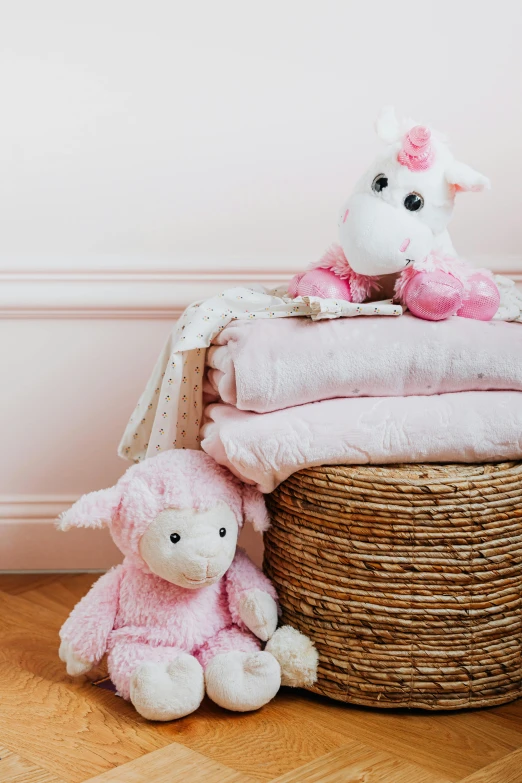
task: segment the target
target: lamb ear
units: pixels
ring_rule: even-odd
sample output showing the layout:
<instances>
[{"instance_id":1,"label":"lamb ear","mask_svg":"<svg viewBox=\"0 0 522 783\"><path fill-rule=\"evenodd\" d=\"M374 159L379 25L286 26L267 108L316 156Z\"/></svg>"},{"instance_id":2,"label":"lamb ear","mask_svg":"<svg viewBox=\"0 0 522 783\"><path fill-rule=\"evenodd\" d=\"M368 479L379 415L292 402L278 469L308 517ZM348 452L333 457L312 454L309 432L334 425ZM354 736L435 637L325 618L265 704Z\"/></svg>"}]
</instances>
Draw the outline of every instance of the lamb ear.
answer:
<instances>
[{"instance_id":1,"label":"lamb ear","mask_svg":"<svg viewBox=\"0 0 522 783\"><path fill-rule=\"evenodd\" d=\"M118 485L110 488L97 491L84 495L68 510L61 514L57 526L59 530L66 531L73 527L80 527L99 528L110 525L113 520L121 501L121 491Z\"/></svg>"},{"instance_id":2,"label":"lamb ear","mask_svg":"<svg viewBox=\"0 0 522 783\"><path fill-rule=\"evenodd\" d=\"M393 107L387 106L382 109L375 123L375 129L378 136L381 140L387 144L392 144L400 140L402 136L401 128Z\"/></svg>"},{"instance_id":3,"label":"lamb ear","mask_svg":"<svg viewBox=\"0 0 522 783\"><path fill-rule=\"evenodd\" d=\"M454 187L457 192L468 192L466 191L479 192L490 187L490 183L489 179L468 165L457 161L453 161L446 171L446 178L449 184Z\"/></svg>"},{"instance_id":4,"label":"lamb ear","mask_svg":"<svg viewBox=\"0 0 522 783\"><path fill-rule=\"evenodd\" d=\"M250 521L257 532L264 532L269 529L270 522L263 494L254 487L250 485L245 485L243 489L243 514L245 521Z\"/></svg>"}]
</instances>

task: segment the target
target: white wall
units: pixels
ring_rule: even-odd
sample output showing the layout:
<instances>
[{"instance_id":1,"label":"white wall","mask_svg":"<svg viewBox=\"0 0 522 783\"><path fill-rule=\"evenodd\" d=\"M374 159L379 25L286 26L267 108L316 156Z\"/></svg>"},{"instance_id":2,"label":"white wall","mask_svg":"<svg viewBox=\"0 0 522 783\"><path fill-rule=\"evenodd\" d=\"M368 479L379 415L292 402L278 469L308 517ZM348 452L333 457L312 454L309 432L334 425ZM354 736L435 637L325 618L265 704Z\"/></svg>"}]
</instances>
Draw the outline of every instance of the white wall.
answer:
<instances>
[{"instance_id":1,"label":"white wall","mask_svg":"<svg viewBox=\"0 0 522 783\"><path fill-rule=\"evenodd\" d=\"M343 0L232 2L17 0L0 2L0 569L107 567L117 556L104 533L54 533L53 518L81 493L112 483L127 466L114 453L121 431L177 313L189 302L241 280L282 281L316 257L336 238L337 207L378 148L371 127L381 105L394 103L399 110L446 130L458 155L491 177L494 190L481 196L462 195L454 222L453 236L459 251L508 273L522 273L521 173L519 142L522 113L520 98L522 5L516 0L423 2Z\"/></svg>"},{"instance_id":2,"label":"white wall","mask_svg":"<svg viewBox=\"0 0 522 783\"><path fill-rule=\"evenodd\" d=\"M315 258L334 237L338 206L377 149L371 125L380 106L393 103L400 111L434 123L449 135L456 153L490 176L495 187L489 195L462 197L453 228L457 246L463 254L521 254L522 222L519 218L521 168L519 146L522 106L520 98L522 5L518 0L290 0L181 2L177 0L45 0L2 0L0 7L0 254L117 254L148 258L240 260L246 264L294 259L300 264Z\"/></svg>"}]
</instances>

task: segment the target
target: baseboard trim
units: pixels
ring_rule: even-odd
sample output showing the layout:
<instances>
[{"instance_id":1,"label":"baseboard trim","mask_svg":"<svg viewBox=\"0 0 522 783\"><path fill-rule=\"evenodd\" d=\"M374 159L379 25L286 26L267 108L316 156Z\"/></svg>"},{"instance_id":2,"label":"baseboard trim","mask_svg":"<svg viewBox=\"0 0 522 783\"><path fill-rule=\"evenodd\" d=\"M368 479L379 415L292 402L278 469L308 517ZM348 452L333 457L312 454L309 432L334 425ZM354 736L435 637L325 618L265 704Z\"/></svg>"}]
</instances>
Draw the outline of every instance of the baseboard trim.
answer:
<instances>
[{"instance_id":1,"label":"baseboard trim","mask_svg":"<svg viewBox=\"0 0 522 783\"><path fill-rule=\"evenodd\" d=\"M0 574L19 575L46 575L50 574L55 575L67 574L71 575L78 574L103 574L107 572L107 569L94 569L78 568L76 569L35 569L13 570L12 569L0 571Z\"/></svg>"},{"instance_id":2,"label":"baseboard trim","mask_svg":"<svg viewBox=\"0 0 522 783\"><path fill-rule=\"evenodd\" d=\"M112 541L108 529L71 529L64 533L56 529L56 518L77 500L78 496L66 495L20 495L14 496L0 495L0 572L37 573L103 572L123 560L123 556ZM247 524L241 532L239 543L260 568L262 563L262 537Z\"/></svg>"},{"instance_id":3,"label":"baseboard trim","mask_svg":"<svg viewBox=\"0 0 522 783\"><path fill-rule=\"evenodd\" d=\"M27 495L0 495L0 524L2 520L35 519L43 519L56 520L59 515L73 504L78 499L78 495L62 495L58 494L40 495L25 494Z\"/></svg>"},{"instance_id":4,"label":"baseboard trim","mask_svg":"<svg viewBox=\"0 0 522 783\"><path fill-rule=\"evenodd\" d=\"M56 529L56 518L76 500L78 496L60 495L25 495L21 496L0 496L0 571L11 572L104 571L122 560L122 555L113 543L108 530L73 529L65 533Z\"/></svg>"}]
</instances>

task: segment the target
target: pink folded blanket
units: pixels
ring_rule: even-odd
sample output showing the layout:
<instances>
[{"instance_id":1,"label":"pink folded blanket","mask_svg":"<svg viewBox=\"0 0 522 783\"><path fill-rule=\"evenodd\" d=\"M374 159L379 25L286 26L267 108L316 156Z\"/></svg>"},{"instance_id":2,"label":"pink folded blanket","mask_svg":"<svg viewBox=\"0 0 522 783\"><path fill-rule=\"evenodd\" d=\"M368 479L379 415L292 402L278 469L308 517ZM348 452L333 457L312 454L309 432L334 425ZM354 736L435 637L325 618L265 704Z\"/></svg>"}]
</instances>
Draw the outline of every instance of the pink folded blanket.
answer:
<instances>
[{"instance_id":1,"label":"pink folded blanket","mask_svg":"<svg viewBox=\"0 0 522 783\"><path fill-rule=\"evenodd\" d=\"M231 405L213 404L206 408L207 420L202 429L202 448L244 481L255 484L263 492L269 492L295 471L311 466L326 464L377 464L403 462L488 462L522 458L522 392L497 391L452 393L443 395L375 398L335 399L264 414L240 411Z\"/></svg>"},{"instance_id":2,"label":"pink folded blanket","mask_svg":"<svg viewBox=\"0 0 522 783\"><path fill-rule=\"evenodd\" d=\"M485 322L455 317L441 322L430 322L405 315L398 318L339 319L314 322L304 318L232 322L217 337L207 354L208 371L205 391L212 393L207 399L221 400L243 410L267 412L315 401L343 397L431 395L442 393L478 390L507 390L522 391L522 325L497 321Z\"/></svg>"}]
</instances>

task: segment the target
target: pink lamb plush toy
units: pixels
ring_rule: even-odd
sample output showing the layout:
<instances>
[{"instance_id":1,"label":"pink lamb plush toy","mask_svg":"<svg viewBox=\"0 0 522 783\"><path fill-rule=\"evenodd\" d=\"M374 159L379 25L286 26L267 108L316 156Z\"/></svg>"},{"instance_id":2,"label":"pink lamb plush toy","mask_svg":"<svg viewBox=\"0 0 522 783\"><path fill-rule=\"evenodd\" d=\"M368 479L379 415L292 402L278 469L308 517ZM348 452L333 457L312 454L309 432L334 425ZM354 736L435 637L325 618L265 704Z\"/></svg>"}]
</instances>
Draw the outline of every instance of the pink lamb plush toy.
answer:
<instances>
[{"instance_id":1,"label":"pink lamb plush toy","mask_svg":"<svg viewBox=\"0 0 522 783\"><path fill-rule=\"evenodd\" d=\"M315 296L359 302L375 298L380 275L397 274L395 288L396 298L416 316L429 320L441 320L453 315L489 321L498 309L500 296L490 271L475 269L458 257L446 228L452 215L456 193L464 191L480 191L489 186L487 178L454 158L445 142L428 128L406 120L399 124L393 109L384 109L376 125L377 135L387 144L386 149L360 180L354 192L342 207L339 217L340 245L335 245L307 272L293 277L288 290L289 296Z\"/></svg>"},{"instance_id":2,"label":"pink lamb plush toy","mask_svg":"<svg viewBox=\"0 0 522 783\"><path fill-rule=\"evenodd\" d=\"M269 523L262 494L246 486L202 451L170 450L130 468L114 487L84 495L61 519L60 528L109 526L114 541L125 555L124 562L101 577L74 609L60 631L60 656L71 676L86 674L108 652L108 670L120 696L132 702L138 712L148 719L166 721L183 717L197 709L206 693L220 706L237 711L256 710L274 697L281 683L298 686L315 682L318 655L309 639L290 627L278 628L277 596L273 585L236 545L239 528L247 518L259 532L267 529ZM268 642L263 652L261 642Z\"/></svg>"}]
</instances>

